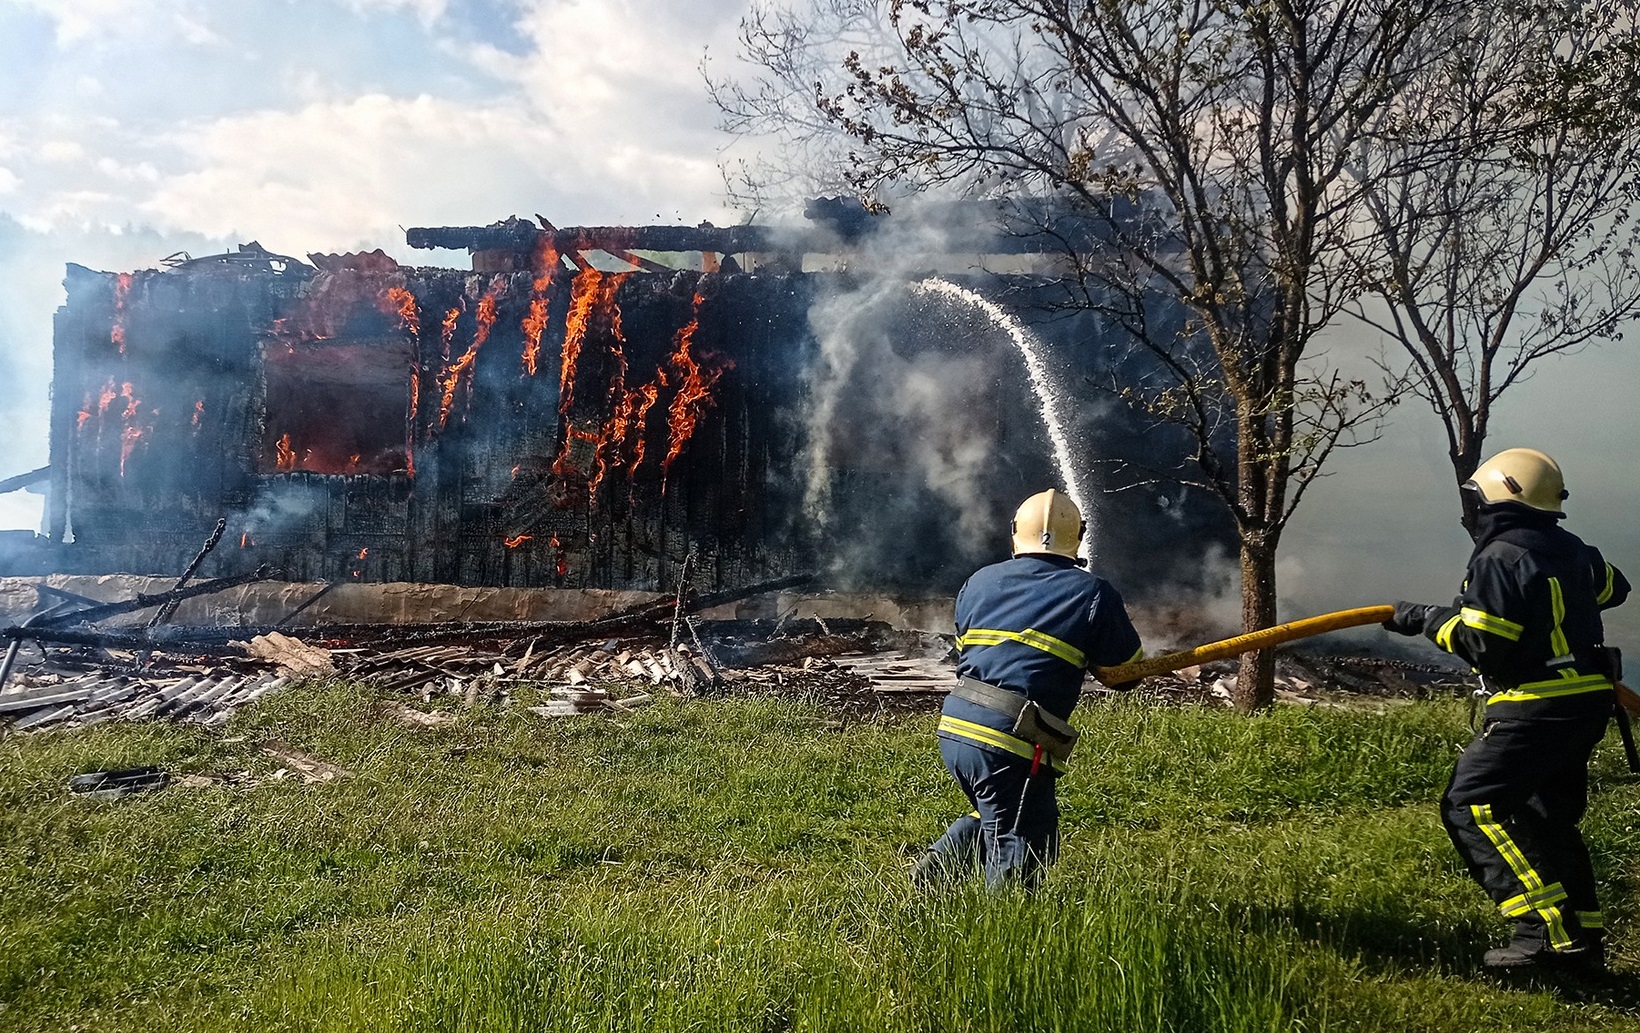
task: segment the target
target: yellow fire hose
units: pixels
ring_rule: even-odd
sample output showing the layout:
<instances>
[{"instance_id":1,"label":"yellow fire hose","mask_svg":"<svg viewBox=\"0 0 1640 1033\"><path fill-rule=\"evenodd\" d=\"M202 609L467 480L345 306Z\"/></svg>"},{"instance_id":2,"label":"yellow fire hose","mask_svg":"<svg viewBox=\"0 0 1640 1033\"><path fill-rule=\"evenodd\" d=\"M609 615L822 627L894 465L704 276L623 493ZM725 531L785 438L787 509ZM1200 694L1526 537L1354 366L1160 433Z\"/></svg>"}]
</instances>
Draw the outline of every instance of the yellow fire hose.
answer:
<instances>
[{"instance_id":1,"label":"yellow fire hose","mask_svg":"<svg viewBox=\"0 0 1640 1033\"><path fill-rule=\"evenodd\" d=\"M1257 649L1265 648L1335 630L1383 622L1393 616L1394 606L1378 605L1333 612L1280 625L1203 645L1189 650L1165 654L1114 667L1094 668L1093 674L1103 683L1109 685L1175 671L1188 666L1226 658ZM1640 695L1619 681L1616 686L1616 695L1619 703L1634 716L1640 717Z\"/></svg>"},{"instance_id":2,"label":"yellow fire hose","mask_svg":"<svg viewBox=\"0 0 1640 1033\"><path fill-rule=\"evenodd\" d=\"M1378 605L1333 612L1248 633L1184 651L1165 654L1113 667L1095 668L1093 672L1102 683L1110 685L1175 671L1188 666L1225 658L1336 630L1384 622L1394 615L1394 606Z\"/></svg>"}]
</instances>

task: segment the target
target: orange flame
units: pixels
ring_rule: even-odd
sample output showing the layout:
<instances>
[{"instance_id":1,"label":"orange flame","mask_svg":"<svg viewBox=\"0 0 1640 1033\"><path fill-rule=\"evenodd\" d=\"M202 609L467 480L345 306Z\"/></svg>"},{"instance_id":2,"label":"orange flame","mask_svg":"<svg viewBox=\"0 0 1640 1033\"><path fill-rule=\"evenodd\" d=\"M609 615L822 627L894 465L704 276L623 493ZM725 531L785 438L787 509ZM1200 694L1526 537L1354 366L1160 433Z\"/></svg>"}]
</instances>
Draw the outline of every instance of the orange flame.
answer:
<instances>
[{"instance_id":1,"label":"orange flame","mask_svg":"<svg viewBox=\"0 0 1640 1033\"><path fill-rule=\"evenodd\" d=\"M625 342L621 313L616 300L618 292L628 273L607 275L590 266L577 275L573 287L561 363L559 412L566 417L566 435L559 455L553 466L553 472L561 476L571 472L570 455L574 440L586 441L593 445L595 469L588 483L589 498L593 498L612 463L611 442L617 448L625 433L625 423L618 412L611 424L595 432L569 427L567 418L574 399L576 367L587 336L595 326L602 325L607 329L611 352L616 364L608 390L613 398L625 400L624 378L628 364L622 346Z\"/></svg>"},{"instance_id":2,"label":"orange flame","mask_svg":"<svg viewBox=\"0 0 1640 1033\"><path fill-rule=\"evenodd\" d=\"M419 337L420 331L420 322L416 299L410 291L402 287L389 287L378 297L378 306L383 313L399 315L401 328L407 330L414 336Z\"/></svg>"},{"instance_id":3,"label":"orange flame","mask_svg":"<svg viewBox=\"0 0 1640 1033\"><path fill-rule=\"evenodd\" d=\"M119 354L124 355L126 339L126 304L133 282L133 274L121 273L116 275L113 300L114 313L110 339L117 347Z\"/></svg>"},{"instance_id":4,"label":"orange flame","mask_svg":"<svg viewBox=\"0 0 1640 1033\"><path fill-rule=\"evenodd\" d=\"M92 413L87 410L83 409L78 412L77 428L83 428L86 422L91 419Z\"/></svg>"},{"instance_id":5,"label":"orange flame","mask_svg":"<svg viewBox=\"0 0 1640 1033\"><path fill-rule=\"evenodd\" d=\"M447 361L450 357L458 319L462 309L458 306L449 309L445 315L441 325L442 358Z\"/></svg>"},{"instance_id":6,"label":"orange flame","mask_svg":"<svg viewBox=\"0 0 1640 1033\"><path fill-rule=\"evenodd\" d=\"M412 364L409 376L409 406L406 437L406 473L412 480L416 476L415 455L415 444L419 413L420 375L417 367Z\"/></svg>"},{"instance_id":7,"label":"orange flame","mask_svg":"<svg viewBox=\"0 0 1640 1033\"><path fill-rule=\"evenodd\" d=\"M298 457L292 447L290 434L286 433L279 438L276 447L276 468L282 472L294 471Z\"/></svg>"},{"instance_id":8,"label":"orange flame","mask_svg":"<svg viewBox=\"0 0 1640 1033\"><path fill-rule=\"evenodd\" d=\"M206 402L202 399L196 402L194 409L192 420L192 426L196 434L201 427Z\"/></svg>"},{"instance_id":9,"label":"orange flame","mask_svg":"<svg viewBox=\"0 0 1640 1033\"><path fill-rule=\"evenodd\" d=\"M578 274L573 283L560 368L560 414L568 411L573 399L574 380L579 356L600 291L603 273L590 267Z\"/></svg>"},{"instance_id":10,"label":"orange flame","mask_svg":"<svg viewBox=\"0 0 1640 1033\"><path fill-rule=\"evenodd\" d=\"M369 551L367 547L361 549L358 555L358 560L363 560L367 558Z\"/></svg>"},{"instance_id":11,"label":"orange flame","mask_svg":"<svg viewBox=\"0 0 1640 1033\"><path fill-rule=\"evenodd\" d=\"M521 325L525 338L525 346L522 357L523 366L527 375L533 377L537 372L541 336L547 325L549 314L549 291L555 272L561 265L561 259L549 237L543 237L535 256L535 262L538 272L532 284L532 294L529 310Z\"/></svg>"},{"instance_id":12,"label":"orange flame","mask_svg":"<svg viewBox=\"0 0 1640 1033\"><path fill-rule=\"evenodd\" d=\"M558 543L558 536L555 532L552 539L548 543L558 554L558 577L564 577L564 574L569 574L569 557L564 551L564 546Z\"/></svg>"},{"instance_id":13,"label":"orange flame","mask_svg":"<svg viewBox=\"0 0 1640 1033\"><path fill-rule=\"evenodd\" d=\"M121 478L125 476L127 463L142 438L145 429L134 422L139 415L140 401L135 397L133 384L125 381L121 385L118 397L126 400L126 406L121 415L122 424L120 461L119 468ZM105 412L115 397L112 393L112 380L105 389L101 406Z\"/></svg>"},{"instance_id":14,"label":"orange flame","mask_svg":"<svg viewBox=\"0 0 1640 1033\"><path fill-rule=\"evenodd\" d=\"M694 433L699 420L713 403L711 389L726 371L733 368L732 361L708 355L702 357L717 364L705 370L691 353L694 336L698 328L702 297L697 293L694 298L694 316L675 336L675 350L668 363L678 376L678 390L669 407L668 418L670 437L668 452L663 461L663 477Z\"/></svg>"},{"instance_id":15,"label":"orange flame","mask_svg":"<svg viewBox=\"0 0 1640 1033\"><path fill-rule=\"evenodd\" d=\"M142 437L143 429L136 426L127 426L122 430L120 462L120 476L124 478L126 471L126 464L135 449L137 444Z\"/></svg>"},{"instance_id":16,"label":"orange flame","mask_svg":"<svg viewBox=\"0 0 1640 1033\"><path fill-rule=\"evenodd\" d=\"M455 401L455 395L463 376L472 369L480 349L488 338L496 318L496 297L502 281L498 277L481 298L478 305L477 324L473 341L465 353L445 370L439 418L440 429L446 426Z\"/></svg>"},{"instance_id":17,"label":"orange flame","mask_svg":"<svg viewBox=\"0 0 1640 1033\"><path fill-rule=\"evenodd\" d=\"M649 412L658 399L661 388L667 386L667 381L664 371L658 371L656 381L638 389L636 393L642 397L633 416L633 432L635 436L628 471L629 476L635 475L642 463L645 456L646 446L644 432Z\"/></svg>"},{"instance_id":18,"label":"orange flame","mask_svg":"<svg viewBox=\"0 0 1640 1033\"><path fill-rule=\"evenodd\" d=\"M532 540L533 536L528 534L521 534L513 537L504 538L503 544L509 549L514 549L526 542Z\"/></svg>"},{"instance_id":19,"label":"orange flame","mask_svg":"<svg viewBox=\"0 0 1640 1033\"><path fill-rule=\"evenodd\" d=\"M118 394L114 382L111 378L100 392L98 406L98 416L105 415Z\"/></svg>"},{"instance_id":20,"label":"orange flame","mask_svg":"<svg viewBox=\"0 0 1640 1033\"><path fill-rule=\"evenodd\" d=\"M243 532L241 538L240 547L243 549L251 547L254 543L250 538L248 532Z\"/></svg>"}]
</instances>

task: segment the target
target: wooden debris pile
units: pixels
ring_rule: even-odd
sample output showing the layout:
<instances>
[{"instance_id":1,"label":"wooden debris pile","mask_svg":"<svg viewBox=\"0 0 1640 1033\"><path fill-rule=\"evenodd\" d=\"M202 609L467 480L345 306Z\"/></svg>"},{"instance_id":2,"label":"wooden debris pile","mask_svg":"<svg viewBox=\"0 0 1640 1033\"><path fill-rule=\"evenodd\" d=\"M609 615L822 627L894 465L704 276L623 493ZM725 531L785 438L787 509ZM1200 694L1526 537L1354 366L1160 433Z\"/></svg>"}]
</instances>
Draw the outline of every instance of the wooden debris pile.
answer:
<instances>
[{"instance_id":1,"label":"wooden debris pile","mask_svg":"<svg viewBox=\"0 0 1640 1033\"><path fill-rule=\"evenodd\" d=\"M13 731L37 730L64 724L87 726L111 720L139 720L147 718L187 721L214 728L225 724L236 710L289 683L287 678L269 673L241 676L204 674L185 677L167 677L160 675L90 673L54 682L49 676L21 680L0 694L0 721L7 721Z\"/></svg>"}]
</instances>

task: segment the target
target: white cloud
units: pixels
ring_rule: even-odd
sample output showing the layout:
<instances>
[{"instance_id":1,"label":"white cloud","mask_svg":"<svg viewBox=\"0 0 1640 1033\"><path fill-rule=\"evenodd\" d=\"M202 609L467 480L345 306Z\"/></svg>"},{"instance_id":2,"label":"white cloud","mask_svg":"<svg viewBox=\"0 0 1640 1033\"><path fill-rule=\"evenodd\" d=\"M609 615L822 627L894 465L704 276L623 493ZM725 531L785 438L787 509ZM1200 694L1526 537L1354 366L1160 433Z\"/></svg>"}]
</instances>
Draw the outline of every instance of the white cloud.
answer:
<instances>
[{"instance_id":1,"label":"white cloud","mask_svg":"<svg viewBox=\"0 0 1640 1033\"><path fill-rule=\"evenodd\" d=\"M476 107L428 96L405 100L373 94L343 102L311 104L295 112L267 111L219 120L174 134L165 145L187 155L193 170L164 178L137 206L155 224L219 235L232 234L284 241L291 252L350 247L360 242L403 249L398 225L486 223L510 214L541 212L559 222L650 222L657 211L686 209L688 219L711 213L717 174L709 152L692 158L646 149L640 135L581 139L540 112L512 103Z\"/></svg>"},{"instance_id":2,"label":"white cloud","mask_svg":"<svg viewBox=\"0 0 1640 1033\"><path fill-rule=\"evenodd\" d=\"M79 142L68 140L49 140L39 145L38 154L42 160L52 163L65 163L78 162L84 160L86 152L84 147Z\"/></svg>"},{"instance_id":3,"label":"white cloud","mask_svg":"<svg viewBox=\"0 0 1640 1033\"><path fill-rule=\"evenodd\" d=\"M0 165L0 195L8 194L16 191L21 183L20 178L8 168Z\"/></svg>"},{"instance_id":4,"label":"white cloud","mask_svg":"<svg viewBox=\"0 0 1640 1033\"><path fill-rule=\"evenodd\" d=\"M202 0L49 0L11 0L24 7L36 10L54 19L57 43L66 47L118 38L172 36L194 45L219 42L218 38L207 28L198 13L202 11Z\"/></svg>"},{"instance_id":5,"label":"white cloud","mask_svg":"<svg viewBox=\"0 0 1640 1033\"><path fill-rule=\"evenodd\" d=\"M347 7L363 13L378 11L408 10L413 13L424 26L430 26L436 23L444 14L448 7L447 0L346 0Z\"/></svg>"}]
</instances>

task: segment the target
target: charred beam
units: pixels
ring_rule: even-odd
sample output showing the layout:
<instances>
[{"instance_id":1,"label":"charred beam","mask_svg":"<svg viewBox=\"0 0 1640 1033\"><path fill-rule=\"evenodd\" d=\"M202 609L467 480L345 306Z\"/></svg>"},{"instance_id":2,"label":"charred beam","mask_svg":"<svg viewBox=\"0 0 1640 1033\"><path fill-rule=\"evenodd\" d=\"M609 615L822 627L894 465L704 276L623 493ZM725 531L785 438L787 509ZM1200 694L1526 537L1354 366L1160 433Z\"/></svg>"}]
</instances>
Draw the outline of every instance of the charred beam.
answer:
<instances>
[{"instance_id":1,"label":"charred beam","mask_svg":"<svg viewBox=\"0 0 1640 1033\"><path fill-rule=\"evenodd\" d=\"M733 254L794 249L773 230L760 226L717 227L706 225L695 227L667 226L635 227L572 227L547 231L518 220L481 227L410 227L405 234L410 247L457 249L480 251L496 250L529 253L549 242L560 254L601 250L613 253L636 250L662 252L712 251Z\"/></svg>"},{"instance_id":2,"label":"charred beam","mask_svg":"<svg viewBox=\"0 0 1640 1033\"><path fill-rule=\"evenodd\" d=\"M49 478L52 469L49 465L29 472L11 477L0 481L0 494L5 494L43 482Z\"/></svg>"}]
</instances>

